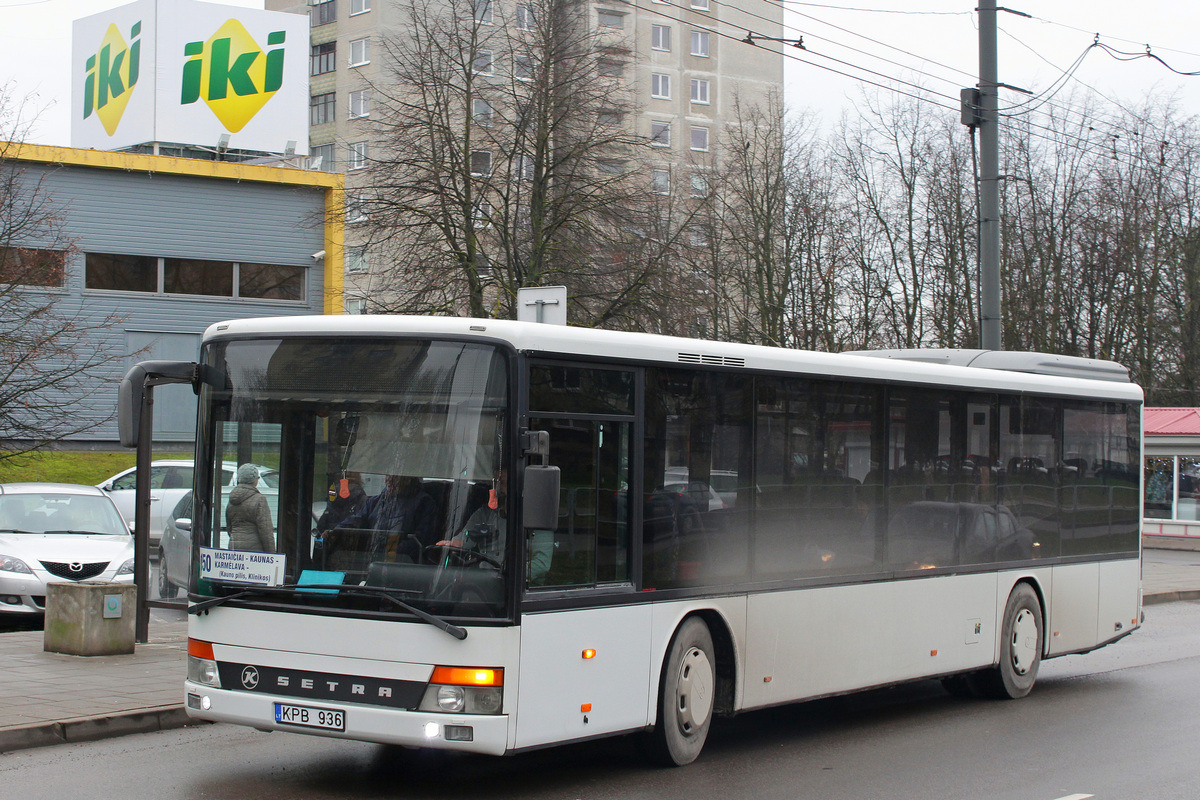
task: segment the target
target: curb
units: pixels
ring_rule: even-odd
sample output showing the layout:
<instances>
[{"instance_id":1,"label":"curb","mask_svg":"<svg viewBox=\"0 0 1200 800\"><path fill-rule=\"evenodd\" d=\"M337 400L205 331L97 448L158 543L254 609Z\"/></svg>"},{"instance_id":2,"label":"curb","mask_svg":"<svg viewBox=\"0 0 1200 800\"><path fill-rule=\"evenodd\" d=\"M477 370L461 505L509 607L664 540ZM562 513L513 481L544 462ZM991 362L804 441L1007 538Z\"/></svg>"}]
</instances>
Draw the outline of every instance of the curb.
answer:
<instances>
[{"instance_id":1,"label":"curb","mask_svg":"<svg viewBox=\"0 0 1200 800\"><path fill-rule=\"evenodd\" d=\"M190 718L182 705L172 705L115 713L110 715L80 718L0 729L0 753L51 745L92 741L137 733L152 732L208 723Z\"/></svg>"},{"instance_id":2,"label":"curb","mask_svg":"<svg viewBox=\"0 0 1200 800\"><path fill-rule=\"evenodd\" d=\"M1181 590L1177 591L1167 591L1143 596L1142 602L1143 606L1160 604L1178 601L1187 601L1200 600L1200 590Z\"/></svg>"}]
</instances>

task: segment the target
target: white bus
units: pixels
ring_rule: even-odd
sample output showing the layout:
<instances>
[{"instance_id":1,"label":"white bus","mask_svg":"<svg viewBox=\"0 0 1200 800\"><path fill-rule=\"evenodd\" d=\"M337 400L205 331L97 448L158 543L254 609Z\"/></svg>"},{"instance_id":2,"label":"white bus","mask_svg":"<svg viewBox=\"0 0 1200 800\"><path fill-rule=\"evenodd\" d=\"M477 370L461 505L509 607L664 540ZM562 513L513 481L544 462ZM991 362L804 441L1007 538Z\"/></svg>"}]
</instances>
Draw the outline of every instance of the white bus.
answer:
<instances>
[{"instance_id":1,"label":"white bus","mask_svg":"<svg viewBox=\"0 0 1200 800\"><path fill-rule=\"evenodd\" d=\"M1031 691L1042 659L1096 649L1140 626L1141 391L1115 363L1033 354L941 350L839 355L495 320L385 316L307 317L229 321L207 329L195 378L200 401L193 518L176 526L192 533L187 708L192 717L274 730L499 755L617 734L642 733L661 762L683 765L698 757L714 716L937 677L955 693L1017 699ZM226 523L231 491L219 472L229 460L279 469L273 552L232 551ZM135 402L148 367L126 379L122 402Z\"/></svg>"}]
</instances>

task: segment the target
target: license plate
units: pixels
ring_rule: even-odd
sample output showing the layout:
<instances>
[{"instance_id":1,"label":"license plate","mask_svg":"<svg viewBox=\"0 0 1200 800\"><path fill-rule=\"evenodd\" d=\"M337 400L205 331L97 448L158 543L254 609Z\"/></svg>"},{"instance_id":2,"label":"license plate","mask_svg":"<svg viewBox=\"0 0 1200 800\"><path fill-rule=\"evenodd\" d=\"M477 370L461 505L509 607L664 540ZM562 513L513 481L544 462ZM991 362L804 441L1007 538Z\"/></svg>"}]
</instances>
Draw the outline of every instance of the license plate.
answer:
<instances>
[{"instance_id":1,"label":"license plate","mask_svg":"<svg viewBox=\"0 0 1200 800\"><path fill-rule=\"evenodd\" d=\"M345 731L345 712L342 710L282 703L275 703L275 722L282 724L338 731Z\"/></svg>"}]
</instances>

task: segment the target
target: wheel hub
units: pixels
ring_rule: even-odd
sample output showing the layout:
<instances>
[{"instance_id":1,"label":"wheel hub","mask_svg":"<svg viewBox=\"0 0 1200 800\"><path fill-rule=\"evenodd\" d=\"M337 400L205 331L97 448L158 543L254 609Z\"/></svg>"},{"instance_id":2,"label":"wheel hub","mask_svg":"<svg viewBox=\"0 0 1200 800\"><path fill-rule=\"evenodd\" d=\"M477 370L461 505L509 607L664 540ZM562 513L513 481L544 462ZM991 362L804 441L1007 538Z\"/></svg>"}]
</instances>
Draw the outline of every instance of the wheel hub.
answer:
<instances>
[{"instance_id":1,"label":"wheel hub","mask_svg":"<svg viewBox=\"0 0 1200 800\"><path fill-rule=\"evenodd\" d=\"M676 699L677 721L682 732L688 735L706 723L713 707L714 685L714 674L711 663L705 653L697 648L693 648L684 655L680 667Z\"/></svg>"},{"instance_id":2,"label":"wheel hub","mask_svg":"<svg viewBox=\"0 0 1200 800\"><path fill-rule=\"evenodd\" d=\"M1012 631L1011 652L1012 665L1015 672L1020 675L1025 675L1036 661L1038 654L1037 650L1038 646L1037 622L1032 610L1022 608L1014 620Z\"/></svg>"}]
</instances>

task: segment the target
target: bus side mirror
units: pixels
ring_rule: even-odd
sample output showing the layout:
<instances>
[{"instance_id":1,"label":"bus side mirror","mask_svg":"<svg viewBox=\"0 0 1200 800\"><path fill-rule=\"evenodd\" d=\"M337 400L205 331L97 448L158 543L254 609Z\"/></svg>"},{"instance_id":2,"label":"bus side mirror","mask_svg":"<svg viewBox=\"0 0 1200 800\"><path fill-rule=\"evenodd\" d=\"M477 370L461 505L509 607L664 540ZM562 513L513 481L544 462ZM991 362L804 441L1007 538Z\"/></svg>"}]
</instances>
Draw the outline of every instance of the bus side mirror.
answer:
<instances>
[{"instance_id":1,"label":"bus side mirror","mask_svg":"<svg viewBox=\"0 0 1200 800\"><path fill-rule=\"evenodd\" d=\"M522 512L523 526L528 529L556 530L558 526L560 487L561 483L560 470L557 466L537 465L526 465L524 472L524 486Z\"/></svg>"}]
</instances>

